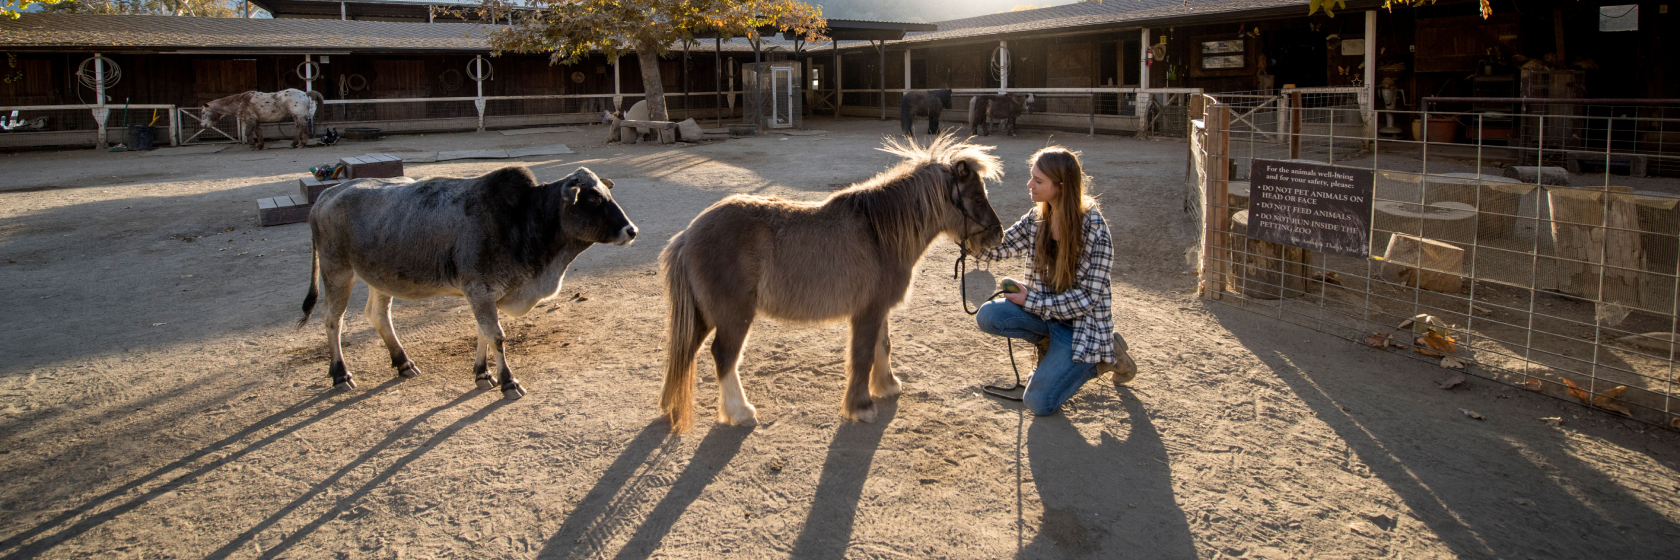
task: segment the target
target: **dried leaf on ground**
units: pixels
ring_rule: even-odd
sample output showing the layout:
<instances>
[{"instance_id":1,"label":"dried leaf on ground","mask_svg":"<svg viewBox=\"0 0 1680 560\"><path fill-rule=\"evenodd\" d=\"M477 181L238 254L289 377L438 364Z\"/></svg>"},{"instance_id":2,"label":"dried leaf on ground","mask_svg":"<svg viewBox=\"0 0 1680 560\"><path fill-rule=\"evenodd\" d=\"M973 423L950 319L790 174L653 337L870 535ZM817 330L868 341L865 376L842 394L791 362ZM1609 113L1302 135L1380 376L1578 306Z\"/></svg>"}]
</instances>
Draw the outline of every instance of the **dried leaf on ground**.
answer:
<instances>
[{"instance_id":1,"label":"dried leaf on ground","mask_svg":"<svg viewBox=\"0 0 1680 560\"><path fill-rule=\"evenodd\" d=\"M1373 334L1365 338L1365 344L1375 348L1384 349L1394 344L1391 335L1373 332Z\"/></svg>"},{"instance_id":2,"label":"dried leaf on ground","mask_svg":"<svg viewBox=\"0 0 1680 560\"><path fill-rule=\"evenodd\" d=\"M1413 351L1434 358L1440 358L1446 356L1430 348L1425 337L1417 337L1414 341Z\"/></svg>"},{"instance_id":3,"label":"dried leaf on ground","mask_svg":"<svg viewBox=\"0 0 1680 560\"><path fill-rule=\"evenodd\" d=\"M1578 400L1583 404L1591 404L1592 400L1590 394L1581 388L1571 380L1565 379L1563 381L1569 394Z\"/></svg>"},{"instance_id":4,"label":"dried leaf on ground","mask_svg":"<svg viewBox=\"0 0 1680 560\"><path fill-rule=\"evenodd\" d=\"M1464 384L1467 380L1466 376L1461 373L1455 373L1444 379L1437 382L1438 388L1445 390L1449 390Z\"/></svg>"},{"instance_id":5,"label":"dried leaf on ground","mask_svg":"<svg viewBox=\"0 0 1680 560\"><path fill-rule=\"evenodd\" d=\"M1419 333L1430 332L1446 338L1448 332L1446 323L1439 318L1428 314L1418 314L1412 318L1404 321L1396 327L1399 329L1410 329L1414 332Z\"/></svg>"},{"instance_id":6,"label":"dried leaf on ground","mask_svg":"<svg viewBox=\"0 0 1680 560\"><path fill-rule=\"evenodd\" d=\"M1466 361L1460 358L1452 356L1447 356L1442 358L1441 367L1452 369L1466 369Z\"/></svg>"},{"instance_id":7,"label":"dried leaf on ground","mask_svg":"<svg viewBox=\"0 0 1680 560\"><path fill-rule=\"evenodd\" d=\"M1339 278L1338 272L1330 272L1328 273L1314 273L1312 276L1313 280L1339 286L1346 286Z\"/></svg>"},{"instance_id":8,"label":"dried leaf on ground","mask_svg":"<svg viewBox=\"0 0 1680 560\"><path fill-rule=\"evenodd\" d=\"M1540 420L1550 425L1555 426L1561 426L1564 420L1560 417L1544 417L1540 419Z\"/></svg>"},{"instance_id":9,"label":"dried leaf on ground","mask_svg":"<svg viewBox=\"0 0 1680 560\"><path fill-rule=\"evenodd\" d=\"M1477 420L1485 420L1486 418L1482 415L1478 413L1465 409L1461 409L1461 413L1470 418Z\"/></svg>"},{"instance_id":10,"label":"dried leaf on ground","mask_svg":"<svg viewBox=\"0 0 1680 560\"><path fill-rule=\"evenodd\" d=\"M1631 410L1627 405L1615 400L1622 392L1626 390L1626 386L1617 386L1594 398L1592 402L1593 406L1607 410L1613 411L1631 417Z\"/></svg>"},{"instance_id":11,"label":"dried leaf on ground","mask_svg":"<svg viewBox=\"0 0 1680 560\"><path fill-rule=\"evenodd\" d=\"M1670 427L1676 429L1680 429L1680 416L1673 416L1670 421Z\"/></svg>"},{"instance_id":12,"label":"dried leaf on ground","mask_svg":"<svg viewBox=\"0 0 1680 560\"><path fill-rule=\"evenodd\" d=\"M1423 337L1425 344L1433 350L1442 354L1450 354L1456 350L1456 341L1452 338L1443 334L1439 334L1432 329L1430 332Z\"/></svg>"},{"instance_id":13,"label":"dried leaf on ground","mask_svg":"<svg viewBox=\"0 0 1680 560\"><path fill-rule=\"evenodd\" d=\"M1543 381L1536 379L1531 379L1527 381L1520 385L1530 391L1539 392L1543 391Z\"/></svg>"}]
</instances>

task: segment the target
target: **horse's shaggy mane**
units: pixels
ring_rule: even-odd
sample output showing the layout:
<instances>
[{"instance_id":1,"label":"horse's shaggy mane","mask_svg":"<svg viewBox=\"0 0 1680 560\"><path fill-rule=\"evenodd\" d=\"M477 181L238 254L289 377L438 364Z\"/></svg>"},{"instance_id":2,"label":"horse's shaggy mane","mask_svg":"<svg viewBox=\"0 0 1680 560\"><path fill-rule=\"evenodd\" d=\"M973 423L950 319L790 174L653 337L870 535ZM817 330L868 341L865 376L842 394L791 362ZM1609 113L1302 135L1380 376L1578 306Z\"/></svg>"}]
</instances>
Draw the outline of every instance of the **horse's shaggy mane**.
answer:
<instances>
[{"instance_id":1,"label":"horse's shaggy mane","mask_svg":"<svg viewBox=\"0 0 1680 560\"><path fill-rule=\"evenodd\" d=\"M962 161L983 179L996 180L1002 177L1002 164L998 157L990 153L995 147L962 142L949 132L934 138L924 145L913 139L888 138L880 150L904 158L900 163L868 180L838 192L830 197L830 203L847 204L868 219L876 236L884 246L898 252L918 251L927 228L935 226L934 218L943 216L954 185L952 167Z\"/></svg>"}]
</instances>

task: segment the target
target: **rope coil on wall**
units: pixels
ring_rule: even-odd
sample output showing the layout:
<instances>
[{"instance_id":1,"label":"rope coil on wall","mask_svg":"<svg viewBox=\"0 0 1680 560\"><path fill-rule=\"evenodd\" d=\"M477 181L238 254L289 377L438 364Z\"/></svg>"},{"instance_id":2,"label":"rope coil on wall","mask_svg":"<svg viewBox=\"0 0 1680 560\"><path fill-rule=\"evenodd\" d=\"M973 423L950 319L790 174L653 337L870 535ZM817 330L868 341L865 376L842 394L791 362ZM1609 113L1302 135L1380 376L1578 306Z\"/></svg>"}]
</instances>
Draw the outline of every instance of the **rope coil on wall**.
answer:
<instances>
[{"instance_id":1,"label":"rope coil on wall","mask_svg":"<svg viewBox=\"0 0 1680 560\"><path fill-rule=\"evenodd\" d=\"M447 93L451 93L459 90L464 83L464 79L460 71L453 69L448 69L439 74L439 81L442 90Z\"/></svg>"},{"instance_id":2,"label":"rope coil on wall","mask_svg":"<svg viewBox=\"0 0 1680 560\"><path fill-rule=\"evenodd\" d=\"M78 67L76 74L81 85L90 89L97 90L101 88L109 89L119 82L122 76L122 71L119 65L110 59L101 55L96 55L83 61ZM97 60L104 60L104 81L101 85L97 76L97 71L92 64Z\"/></svg>"},{"instance_id":3,"label":"rope coil on wall","mask_svg":"<svg viewBox=\"0 0 1680 560\"><path fill-rule=\"evenodd\" d=\"M321 77L321 69L319 63L312 61L306 61L301 63L297 66L295 71L298 77L306 82L311 82L315 81Z\"/></svg>"},{"instance_id":4,"label":"rope coil on wall","mask_svg":"<svg viewBox=\"0 0 1680 560\"><path fill-rule=\"evenodd\" d=\"M494 68L490 61L486 60L481 57L476 57L467 63L467 77L472 79L477 82L489 80L493 80Z\"/></svg>"}]
</instances>

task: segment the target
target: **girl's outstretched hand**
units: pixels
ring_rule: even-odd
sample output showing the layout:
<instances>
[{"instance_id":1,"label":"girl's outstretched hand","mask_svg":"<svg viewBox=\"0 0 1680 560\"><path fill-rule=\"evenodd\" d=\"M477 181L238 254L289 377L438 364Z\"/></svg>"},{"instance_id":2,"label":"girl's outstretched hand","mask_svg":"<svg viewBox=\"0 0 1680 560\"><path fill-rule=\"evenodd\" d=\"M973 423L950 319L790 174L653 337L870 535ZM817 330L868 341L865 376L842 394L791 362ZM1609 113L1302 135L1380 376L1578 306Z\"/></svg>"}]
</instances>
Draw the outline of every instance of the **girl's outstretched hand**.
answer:
<instances>
[{"instance_id":1,"label":"girl's outstretched hand","mask_svg":"<svg viewBox=\"0 0 1680 560\"><path fill-rule=\"evenodd\" d=\"M1004 299L1019 306L1024 306L1027 294L1023 292L1015 292L1011 293L1007 293L1003 295Z\"/></svg>"}]
</instances>

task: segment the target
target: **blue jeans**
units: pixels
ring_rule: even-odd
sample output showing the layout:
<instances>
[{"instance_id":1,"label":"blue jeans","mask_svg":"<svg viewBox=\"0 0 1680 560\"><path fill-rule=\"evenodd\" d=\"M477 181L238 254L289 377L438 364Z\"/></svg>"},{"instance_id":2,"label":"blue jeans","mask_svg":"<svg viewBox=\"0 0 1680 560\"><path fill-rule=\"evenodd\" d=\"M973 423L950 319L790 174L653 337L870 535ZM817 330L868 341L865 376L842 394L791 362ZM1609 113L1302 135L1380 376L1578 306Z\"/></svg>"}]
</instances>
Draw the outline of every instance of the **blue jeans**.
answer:
<instances>
[{"instance_id":1,"label":"blue jeans","mask_svg":"<svg viewBox=\"0 0 1680 560\"><path fill-rule=\"evenodd\" d=\"M1050 342L1048 351L1028 381L1023 397L1024 403L1034 415L1047 415L1055 413L1061 404L1073 396L1080 387L1096 375L1096 364L1073 362L1071 344L1073 329L1071 324L1061 321L1046 320L1026 311L1016 304L1001 299L983 303L976 316L979 328L986 333L1024 340L1034 344L1047 338Z\"/></svg>"}]
</instances>

